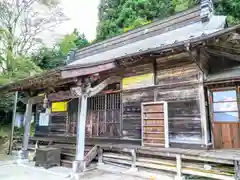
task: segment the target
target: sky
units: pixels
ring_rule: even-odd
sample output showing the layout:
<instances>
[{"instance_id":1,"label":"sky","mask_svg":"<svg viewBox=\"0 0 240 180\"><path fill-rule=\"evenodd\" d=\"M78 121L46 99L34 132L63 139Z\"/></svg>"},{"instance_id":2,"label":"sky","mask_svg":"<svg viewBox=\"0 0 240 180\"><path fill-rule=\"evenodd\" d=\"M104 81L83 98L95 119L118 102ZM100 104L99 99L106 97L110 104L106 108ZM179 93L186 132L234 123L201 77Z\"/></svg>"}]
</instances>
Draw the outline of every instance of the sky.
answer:
<instances>
[{"instance_id":1,"label":"sky","mask_svg":"<svg viewBox=\"0 0 240 180\"><path fill-rule=\"evenodd\" d=\"M62 24L58 29L59 33L62 34L70 33L72 32L74 28L76 28L81 32L83 32L90 41L95 39L96 33L96 28L98 21L98 10L99 0L61 0L64 10L65 14L70 18L70 20Z\"/></svg>"}]
</instances>

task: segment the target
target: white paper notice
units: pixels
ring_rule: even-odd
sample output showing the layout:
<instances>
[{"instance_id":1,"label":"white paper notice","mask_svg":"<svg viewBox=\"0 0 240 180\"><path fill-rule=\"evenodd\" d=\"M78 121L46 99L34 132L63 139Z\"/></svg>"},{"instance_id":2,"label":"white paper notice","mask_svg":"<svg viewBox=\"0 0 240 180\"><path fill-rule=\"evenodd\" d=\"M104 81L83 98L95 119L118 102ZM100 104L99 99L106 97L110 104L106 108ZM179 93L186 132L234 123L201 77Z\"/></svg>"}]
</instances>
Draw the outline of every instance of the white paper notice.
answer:
<instances>
[{"instance_id":1,"label":"white paper notice","mask_svg":"<svg viewBox=\"0 0 240 180\"><path fill-rule=\"evenodd\" d=\"M45 113L40 113L39 124L39 126L48 126L49 124L49 114L47 110Z\"/></svg>"}]
</instances>

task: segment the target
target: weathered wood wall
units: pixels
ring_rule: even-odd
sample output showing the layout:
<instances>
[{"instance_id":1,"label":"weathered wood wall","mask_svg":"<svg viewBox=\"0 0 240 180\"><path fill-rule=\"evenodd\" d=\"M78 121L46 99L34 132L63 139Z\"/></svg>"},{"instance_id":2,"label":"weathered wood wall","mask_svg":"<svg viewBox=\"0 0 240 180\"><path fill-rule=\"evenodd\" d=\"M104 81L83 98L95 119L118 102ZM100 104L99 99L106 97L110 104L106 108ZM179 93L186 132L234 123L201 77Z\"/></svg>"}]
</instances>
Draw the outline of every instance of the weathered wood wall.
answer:
<instances>
[{"instance_id":1,"label":"weathered wood wall","mask_svg":"<svg viewBox=\"0 0 240 180\"><path fill-rule=\"evenodd\" d=\"M36 104L36 108L35 119L35 136L47 136L49 132L49 127L47 126L40 126L39 123L40 116L40 112L44 112L44 109L42 108L42 104Z\"/></svg>"},{"instance_id":2,"label":"weathered wood wall","mask_svg":"<svg viewBox=\"0 0 240 180\"><path fill-rule=\"evenodd\" d=\"M202 144L202 129L199 94L200 93L199 86L201 72L199 68L186 53L177 55L176 57L161 58L156 60L156 67L150 68L153 67L149 64L126 69L124 77L128 77L133 76L150 73L155 73L155 80L156 84L152 87L148 87L140 89L136 89L131 86L132 90L123 90L122 99L123 113L122 111L123 134L125 138L137 139L141 139L141 102L160 101L168 101L169 129L170 142L187 142L185 141Z\"/></svg>"},{"instance_id":3,"label":"weathered wood wall","mask_svg":"<svg viewBox=\"0 0 240 180\"><path fill-rule=\"evenodd\" d=\"M190 57L183 57L180 59L171 59L163 58L157 60L157 65L156 82L159 87L155 89L156 101L167 101L168 103L169 128L170 138L170 142L188 142L194 141L196 142L200 142L202 138L201 121L201 116L199 98L199 88L198 84L199 80L199 75L200 71L197 65L191 61Z\"/></svg>"},{"instance_id":4,"label":"weathered wood wall","mask_svg":"<svg viewBox=\"0 0 240 180\"><path fill-rule=\"evenodd\" d=\"M103 74L103 78L114 75L122 75L121 92L121 109L117 108L117 116L121 119L118 125L120 130L118 134L106 135L106 122L111 121L115 122L115 115L111 112L109 116L107 111L103 111L101 114L101 108L93 106L95 109L88 113L87 120L87 125L91 125L91 127L86 126L86 136L94 138L93 134L99 134L96 136L108 137L112 137L137 140L141 139L141 102L164 101L168 101L169 129L169 139L170 143L180 143L184 142L196 144L203 144L203 128L200 101L200 88L199 84L202 83L200 79L201 72L199 67L187 53L183 53L175 56L160 58L155 61L151 60L142 61L144 64L122 68L118 71ZM65 128L68 136L76 136L77 108L78 100L75 99L69 102L68 115L66 119L62 118L65 122L65 127L61 126L61 129ZM92 122L97 118L96 122L103 120L103 132L101 135L101 128L98 127L101 123L97 125ZM140 76L143 75L150 74L154 74L152 79L151 76ZM134 77L138 79L138 82L134 81ZM128 84L123 87L123 82ZM98 110L96 115L95 110ZM101 107L107 109L106 107Z\"/></svg>"},{"instance_id":5,"label":"weathered wood wall","mask_svg":"<svg viewBox=\"0 0 240 180\"><path fill-rule=\"evenodd\" d=\"M144 81L144 84L143 82L139 82L136 84L132 83L129 79L129 84L130 85L126 86L126 90L130 90L128 92L126 91L122 93L122 124L123 136L124 138L135 139L141 139L141 103L143 102L147 102L154 101L154 91L152 90L142 90L137 87L145 87L151 84L152 79L148 79L149 82ZM153 73L153 63L149 63L145 64L133 67L129 67L124 70L122 76L124 78L133 77L133 82L134 80L134 76L146 74ZM152 82L152 86L153 84L155 82Z\"/></svg>"},{"instance_id":6,"label":"weathered wood wall","mask_svg":"<svg viewBox=\"0 0 240 180\"><path fill-rule=\"evenodd\" d=\"M149 102L154 101L154 91L152 90L136 90L132 92L127 92L122 94L122 100L123 112L122 117L123 137L126 138L137 139L141 139L141 103L144 102Z\"/></svg>"},{"instance_id":7,"label":"weathered wood wall","mask_svg":"<svg viewBox=\"0 0 240 180\"><path fill-rule=\"evenodd\" d=\"M45 112L45 110L43 109L41 104L37 104L36 109L36 117L35 132L35 136L66 136L68 132L67 130L68 128L69 121L68 116L68 112L51 112L49 119L49 123L48 126L41 126L39 122L40 116L40 112Z\"/></svg>"},{"instance_id":8,"label":"weathered wood wall","mask_svg":"<svg viewBox=\"0 0 240 180\"><path fill-rule=\"evenodd\" d=\"M68 113L69 123L69 127L68 131L70 136L75 136L77 132L76 125L77 125L78 111L78 98L74 98L76 99L71 99L73 100L69 101L68 106Z\"/></svg>"}]
</instances>

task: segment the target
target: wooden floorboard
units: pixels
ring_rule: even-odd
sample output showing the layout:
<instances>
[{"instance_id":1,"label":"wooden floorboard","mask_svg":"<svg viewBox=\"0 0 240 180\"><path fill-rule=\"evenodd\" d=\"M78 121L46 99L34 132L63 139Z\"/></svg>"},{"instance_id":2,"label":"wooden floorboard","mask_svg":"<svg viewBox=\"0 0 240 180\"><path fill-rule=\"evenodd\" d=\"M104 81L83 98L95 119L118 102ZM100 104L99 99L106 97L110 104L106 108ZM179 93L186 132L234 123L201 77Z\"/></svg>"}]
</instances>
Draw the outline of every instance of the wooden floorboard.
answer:
<instances>
[{"instance_id":1,"label":"wooden floorboard","mask_svg":"<svg viewBox=\"0 0 240 180\"><path fill-rule=\"evenodd\" d=\"M113 144L111 141L109 142L105 140L103 141L99 140L95 143L94 141L90 143L86 140L86 145L98 145L105 149L106 149L110 150L115 148L116 149L120 150L125 148L130 149L135 149L143 152L150 155L152 154L157 155L157 154L162 155L166 154L166 156L170 154L171 154L173 158L175 155L179 154L185 156L201 157L214 159L231 160L239 160L240 158L240 149L229 149L209 150L205 150L201 149L201 150L192 149L172 148L165 148L149 147L145 147L138 145L130 144L128 139L126 144L123 140L116 140ZM75 137L31 137L30 139L34 141L41 141L52 142L50 141L59 142L66 142L73 145L77 142Z\"/></svg>"}]
</instances>

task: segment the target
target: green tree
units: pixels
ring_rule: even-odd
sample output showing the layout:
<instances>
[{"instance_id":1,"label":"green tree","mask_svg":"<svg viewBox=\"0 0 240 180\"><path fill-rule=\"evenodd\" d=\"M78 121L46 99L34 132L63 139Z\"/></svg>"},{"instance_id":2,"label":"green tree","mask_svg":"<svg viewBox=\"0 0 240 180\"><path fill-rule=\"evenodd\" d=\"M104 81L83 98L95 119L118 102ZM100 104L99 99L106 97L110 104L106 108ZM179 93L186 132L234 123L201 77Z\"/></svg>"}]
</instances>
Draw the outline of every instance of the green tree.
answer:
<instances>
[{"instance_id":1,"label":"green tree","mask_svg":"<svg viewBox=\"0 0 240 180\"><path fill-rule=\"evenodd\" d=\"M217 0L219 1L214 1L215 12L218 14L222 15L226 15L228 18L228 22L230 25L233 24L239 24L240 22L240 0Z\"/></svg>"},{"instance_id":2,"label":"green tree","mask_svg":"<svg viewBox=\"0 0 240 180\"><path fill-rule=\"evenodd\" d=\"M172 2L175 8L175 13L180 12L195 6L200 3L200 0L172 0Z\"/></svg>"},{"instance_id":3,"label":"green tree","mask_svg":"<svg viewBox=\"0 0 240 180\"><path fill-rule=\"evenodd\" d=\"M84 47L88 45L89 43L84 34L79 33L75 28L74 31L70 34L65 35L60 41L56 43L56 45L52 48L42 47L32 54L31 58L38 66L45 70L52 69L61 66L65 65L66 59L66 57L70 50L75 49L79 49Z\"/></svg>"},{"instance_id":4,"label":"green tree","mask_svg":"<svg viewBox=\"0 0 240 180\"><path fill-rule=\"evenodd\" d=\"M97 39L102 40L117 35L135 28L142 25L149 23L156 18L163 18L169 16L173 14L175 9L173 1L165 0L101 0L99 8L99 19L100 21L98 25L97 32Z\"/></svg>"},{"instance_id":5,"label":"green tree","mask_svg":"<svg viewBox=\"0 0 240 180\"><path fill-rule=\"evenodd\" d=\"M15 71L13 66L14 62L17 58L25 56L34 49L38 47L42 42L41 36L40 34L47 31L52 29L67 19L62 10L57 0L10 0L0 0L0 26L2 30L1 38L0 43L0 57L1 65L5 67L1 69L4 74L8 73L11 77L11 73Z\"/></svg>"},{"instance_id":6,"label":"green tree","mask_svg":"<svg viewBox=\"0 0 240 180\"><path fill-rule=\"evenodd\" d=\"M99 8L99 23L97 29L97 37L96 41L103 40L107 38L112 37L140 26L150 23L152 20L164 18L172 15L175 13L188 9L200 3L200 0L101 0ZM213 0L216 14L227 15L229 24L240 24L240 0Z\"/></svg>"},{"instance_id":7,"label":"green tree","mask_svg":"<svg viewBox=\"0 0 240 180\"><path fill-rule=\"evenodd\" d=\"M89 45L90 44L86 37L84 33L80 33L77 29L74 29L73 34L77 35L76 36L76 40L75 38L74 43L75 43L77 48L80 49Z\"/></svg>"},{"instance_id":8,"label":"green tree","mask_svg":"<svg viewBox=\"0 0 240 180\"><path fill-rule=\"evenodd\" d=\"M58 0L0 0L0 69L0 85L28 77L36 73L41 72L41 69L29 58L29 54L42 43L41 33L51 30L57 25L61 23L67 19L62 10L59 4ZM2 110L6 112L12 109L12 93L8 94L0 94L0 108L4 108L0 110Z\"/></svg>"},{"instance_id":9,"label":"green tree","mask_svg":"<svg viewBox=\"0 0 240 180\"><path fill-rule=\"evenodd\" d=\"M78 48L76 49L78 49L82 48L88 45L89 43L84 34L79 33L76 28L75 30L74 28L74 31L70 34L65 35L63 39L59 42L58 47L59 45L59 50L62 55L65 56L68 54L70 50Z\"/></svg>"},{"instance_id":10,"label":"green tree","mask_svg":"<svg viewBox=\"0 0 240 180\"><path fill-rule=\"evenodd\" d=\"M54 69L54 68L65 65L65 57L59 52L59 48L56 47L50 48L44 46L40 48L36 51L37 52L32 53L31 58L34 63L38 66L44 70Z\"/></svg>"}]
</instances>

